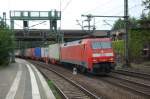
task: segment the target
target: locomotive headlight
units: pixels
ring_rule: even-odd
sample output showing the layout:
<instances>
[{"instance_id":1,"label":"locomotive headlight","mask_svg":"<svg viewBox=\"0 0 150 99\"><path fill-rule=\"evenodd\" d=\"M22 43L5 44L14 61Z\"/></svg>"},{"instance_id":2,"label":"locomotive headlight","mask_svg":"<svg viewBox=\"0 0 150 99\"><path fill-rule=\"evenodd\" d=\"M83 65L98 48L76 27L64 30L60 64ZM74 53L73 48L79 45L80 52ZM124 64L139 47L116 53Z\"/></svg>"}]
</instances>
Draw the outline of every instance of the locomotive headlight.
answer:
<instances>
[{"instance_id":1,"label":"locomotive headlight","mask_svg":"<svg viewBox=\"0 0 150 99\"><path fill-rule=\"evenodd\" d=\"M93 59L93 62L97 62L97 60L95 59Z\"/></svg>"},{"instance_id":2,"label":"locomotive headlight","mask_svg":"<svg viewBox=\"0 0 150 99\"><path fill-rule=\"evenodd\" d=\"M115 59L111 58L110 57L110 61L113 61Z\"/></svg>"},{"instance_id":3,"label":"locomotive headlight","mask_svg":"<svg viewBox=\"0 0 150 99\"><path fill-rule=\"evenodd\" d=\"M105 53L105 56L113 56L113 53Z\"/></svg>"}]
</instances>

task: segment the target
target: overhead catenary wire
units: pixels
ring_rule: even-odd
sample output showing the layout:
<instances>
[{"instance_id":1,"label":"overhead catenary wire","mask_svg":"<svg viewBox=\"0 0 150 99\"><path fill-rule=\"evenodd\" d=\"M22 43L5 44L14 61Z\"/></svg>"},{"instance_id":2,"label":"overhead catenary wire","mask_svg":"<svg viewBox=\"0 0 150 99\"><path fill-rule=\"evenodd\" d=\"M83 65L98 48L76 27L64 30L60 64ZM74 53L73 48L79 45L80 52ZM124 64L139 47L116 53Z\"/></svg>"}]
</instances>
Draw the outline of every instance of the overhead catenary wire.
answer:
<instances>
[{"instance_id":1,"label":"overhead catenary wire","mask_svg":"<svg viewBox=\"0 0 150 99\"><path fill-rule=\"evenodd\" d=\"M129 8L129 11L133 9L134 8L141 6L141 4L137 4ZM115 15L121 14L123 11L118 11L120 12L115 13Z\"/></svg>"},{"instance_id":2,"label":"overhead catenary wire","mask_svg":"<svg viewBox=\"0 0 150 99\"><path fill-rule=\"evenodd\" d=\"M128 9L130 10L137 7L141 6L141 4L137 4L133 6ZM94 24L97 24L101 22L102 20L105 21L102 19L98 21ZM120 12L115 14L116 15L117 15L123 12L121 10ZM114 20L116 20L115 18Z\"/></svg>"},{"instance_id":3,"label":"overhead catenary wire","mask_svg":"<svg viewBox=\"0 0 150 99\"><path fill-rule=\"evenodd\" d=\"M24 27L20 25L15 22L13 23L21 28L22 28Z\"/></svg>"},{"instance_id":4,"label":"overhead catenary wire","mask_svg":"<svg viewBox=\"0 0 150 99\"><path fill-rule=\"evenodd\" d=\"M123 7L123 5L120 5L120 6L115 6L115 8L111 8L112 10L109 10L108 12L112 12L113 11L114 12L115 10L113 10L118 8L121 9L121 7ZM141 3L136 4L135 5L129 8L130 11L131 9L141 6ZM91 10L85 12L88 13L88 12L90 13L92 11L97 9L97 7L100 7L98 6ZM123 11L120 11L117 13L113 15L117 15L124 12ZM111 1L109 0L107 3ZM104 10L103 10L103 13L104 13ZM124 9L122 8L122 9ZM102 12L101 12L102 13ZM105 13L106 13L106 12Z\"/></svg>"},{"instance_id":5,"label":"overhead catenary wire","mask_svg":"<svg viewBox=\"0 0 150 99\"><path fill-rule=\"evenodd\" d=\"M100 21L96 22L95 21L95 25L99 23L100 22L102 22L102 20L104 21L104 19L102 19ZM107 7L110 3L109 4L110 0L106 2L108 3L107 5ZM97 7L94 9L95 10ZM121 6L122 6L122 5L121 4ZM116 10L116 7L115 8ZM117 6L117 8L118 8L118 7ZM113 11L114 11L114 10L113 9ZM107 15L106 14L106 16L107 16ZM111 19L111 16L110 17ZM123 17L123 16L122 15L122 17ZM106 23L106 22L105 21L105 23Z\"/></svg>"},{"instance_id":6,"label":"overhead catenary wire","mask_svg":"<svg viewBox=\"0 0 150 99\"><path fill-rule=\"evenodd\" d=\"M63 7L64 9L63 10L65 11L66 10L69 9L69 7L71 7L70 3L71 4L72 0L62 0L64 4L65 3ZM109 0L105 0L105 4L104 3L102 4L102 3L98 5L101 5L101 7L105 7L105 4L107 4L108 3L108 5L111 4L112 1ZM120 8L118 10L120 9ZM134 1L134 0L133 1ZM109 2L110 2L110 3ZM98 6L97 6L98 7ZM96 9L96 8L95 8ZM114 9L115 10L115 9ZM115 11L116 12L116 11Z\"/></svg>"},{"instance_id":7,"label":"overhead catenary wire","mask_svg":"<svg viewBox=\"0 0 150 99\"><path fill-rule=\"evenodd\" d=\"M102 4L98 5L94 8L83 13L87 13L95 10L102 5L105 6L107 4L108 6L108 2L110 4L109 2L112 0L108 0L108 1Z\"/></svg>"},{"instance_id":8,"label":"overhead catenary wire","mask_svg":"<svg viewBox=\"0 0 150 99\"><path fill-rule=\"evenodd\" d=\"M107 6L111 3L108 3L112 0L109 0L104 3L97 6L93 9L88 11L86 11L86 13L97 9L100 5L103 5L105 7L104 5L107 4L106 6Z\"/></svg>"},{"instance_id":9,"label":"overhead catenary wire","mask_svg":"<svg viewBox=\"0 0 150 99\"><path fill-rule=\"evenodd\" d=\"M104 22L105 21L114 22L115 19L116 21L116 17L113 21L113 18L112 20L104 19L100 19L96 22L94 23L97 24L103 21Z\"/></svg>"},{"instance_id":10,"label":"overhead catenary wire","mask_svg":"<svg viewBox=\"0 0 150 99\"><path fill-rule=\"evenodd\" d=\"M29 28L37 26L46 22L48 21L43 21L41 22L40 22L29 27ZM22 28L24 27L20 25L15 22L13 23L21 28ZM5 19L8 20L12 20L10 19Z\"/></svg>"},{"instance_id":11,"label":"overhead catenary wire","mask_svg":"<svg viewBox=\"0 0 150 99\"><path fill-rule=\"evenodd\" d=\"M142 4L137 4L133 6L128 9L132 9L141 5ZM112 27L113 25L110 24L104 20L102 21L104 22L108 25ZM96 22L95 24L99 23L100 22ZM117 15L116 13L115 15Z\"/></svg>"},{"instance_id":12,"label":"overhead catenary wire","mask_svg":"<svg viewBox=\"0 0 150 99\"><path fill-rule=\"evenodd\" d=\"M70 4L72 1L73 0L69 0L65 6L62 10L62 12L64 12Z\"/></svg>"},{"instance_id":13,"label":"overhead catenary wire","mask_svg":"<svg viewBox=\"0 0 150 99\"><path fill-rule=\"evenodd\" d=\"M44 23L48 21L43 21L41 22L40 22L31 26L28 27L28 29L39 25Z\"/></svg>"},{"instance_id":14,"label":"overhead catenary wire","mask_svg":"<svg viewBox=\"0 0 150 99\"><path fill-rule=\"evenodd\" d=\"M46 22L48 21L42 21L42 22L35 24L29 27L29 28L37 26Z\"/></svg>"}]
</instances>

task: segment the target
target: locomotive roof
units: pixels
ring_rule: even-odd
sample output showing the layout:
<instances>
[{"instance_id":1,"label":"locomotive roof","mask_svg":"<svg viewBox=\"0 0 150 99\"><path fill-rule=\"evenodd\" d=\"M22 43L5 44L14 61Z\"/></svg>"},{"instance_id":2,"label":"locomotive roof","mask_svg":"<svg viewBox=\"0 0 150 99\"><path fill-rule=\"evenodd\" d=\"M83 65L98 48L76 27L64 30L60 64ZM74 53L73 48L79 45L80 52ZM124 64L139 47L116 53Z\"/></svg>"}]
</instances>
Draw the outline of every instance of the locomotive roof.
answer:
<instances>
[{"instance_id":1,"label":"locomotive roof","mask_svg":"<svg viewBox=\"0 0 150 99\"><path fill-rule=\"evenodd\" d=\"M111 41L111 38L86 38L88 39L83 39L83 41Z\"/></svg>"},{"instance_id":2,"label":"locomotive roof","mask_svg":"<svg viewBox=\"0 0 150 99\"><path fill-rule=\"evenodd\" d=\"M93 41L111 41L111 39L109 38L85 38L87 39L75 40L77 41L67 42L62 45L65 46L69 46L76 45L83 44Z\"/></svg>"}]
</instances>

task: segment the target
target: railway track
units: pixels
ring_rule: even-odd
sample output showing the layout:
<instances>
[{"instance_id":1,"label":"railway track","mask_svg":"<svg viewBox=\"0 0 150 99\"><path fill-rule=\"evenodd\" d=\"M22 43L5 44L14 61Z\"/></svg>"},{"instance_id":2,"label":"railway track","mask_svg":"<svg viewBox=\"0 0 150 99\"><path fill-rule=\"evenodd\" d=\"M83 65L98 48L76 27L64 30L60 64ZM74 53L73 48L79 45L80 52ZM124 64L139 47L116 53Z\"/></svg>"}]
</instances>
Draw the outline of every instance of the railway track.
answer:
<instances>
[{"instance_id":1,"label":"railway track","mask_svg":"<svg viewBox=\"0 0 150 99\"><path fill-rule=\"evenodd\" d=\"M83 86L91 92L98 96L96 99L98 98L113 99L144 99L150 99L148 98L144 94L140 94L135 91L128 88L126 88L131 86L126 85L123 84L122 81L116 78L116 79L112 77L108 76L109 77L102 77L91 75L85 76L79 74L75 76L72 75L72 71L65 69L60 66L50 65L50 64L48 65L42 62L40 62L40 67L41 66L45 65L45 66L50 68L56 71L57 71L62 74L66 77L74 81ZM57 89L60 94L61 96L62 94L63 99L67 97L63 97L66 96L62 89L60 88L58 84L54 82L54 83L58 89ZM46 76L48 75L52 75L48 69L47 68L45 69L41 68L44 74L42 74ZM125 86L124 87L118 84L119 83L120 83ZM51 79L53 77L48 78L48 77L45 78ZM54 77L54 79L57 78L59 77ZM34 61L32 62L36 62L38 61ZM94 99L96 98L92 98L90 99ZM39 65L35 65L38 66L39 66Z\"/></svg>"},{"instance_id":2,"label":"railway track","mask_svg":"<svg viewBox=\"0 0 150 99\"><path fill-rule=\"evenodd\" d=\"M111 71L114 73L123 74L124 75L136 77L147 80L150 80L150 74L138 72L136 71L137 72L129 70L124 70L120 69L119 70L115 70Z\"/></svg>"},{"instance_id":3,"label":"railway track","mask_svg":"<svg viewBox=\"0 0 150 99\"><path fill-rule=\"evenodd\" d=\"M71 80L67 78L61 74L54 70L49 67L42 64L41 63L32 61L33 64L35 64L45 77L53 81L55 85L61 94L63 98L68 99L99 99L101 98L97 96L90 92L80 85Z\"/></svg>"},{"instance_id":4,"label":"railway track","mask_svg":"<svg viewBox=\"0 0 150 99\"><path fill-rule=\"evenodd\" d=\"M128 90L132 90L130 91L135 92L147 98L150 97L150 83L148 74L146 77L143 76L147 74L143 74L143 75L139 73L134 72L134 73L129 71L129 72L127 71L126 73L125 71L121 72L121 70L117 71L113 71L110 75L109 73L108 78L106 78L102 79L110 83L124 88ZM143 77L145 78L142 78Z\"/></svg>"}]
</instances>

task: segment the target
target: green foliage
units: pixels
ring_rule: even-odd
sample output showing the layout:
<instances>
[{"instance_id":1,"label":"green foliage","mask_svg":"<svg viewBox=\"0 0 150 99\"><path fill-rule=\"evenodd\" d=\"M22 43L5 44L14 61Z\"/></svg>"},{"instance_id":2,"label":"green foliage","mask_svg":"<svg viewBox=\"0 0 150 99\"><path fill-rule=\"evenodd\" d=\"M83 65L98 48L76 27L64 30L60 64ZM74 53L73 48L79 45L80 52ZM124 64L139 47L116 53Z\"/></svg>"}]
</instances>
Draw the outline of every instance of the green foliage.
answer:
<instances>
[{"instance_id":1,"label":"green foliage","mask_svg":"<svg viewBox=\"0 0 150 99\"><path fill-rule=\"evenodd\" d=\"M144 44L148 43L146 44L150 43L150 4L150 0L143 0L142 2L146 9L149 10L149 13L147 14L144 13L144 11L141 15L141 18L138 20L134 18L129 18L129 30L130 28L129 35L129 55L131 59L135 59L136 60L141 58L142 56L142 52L144 45ZM114 43L113 45L115 50L120 54L124 56L122 53L124 53L124 50L121 51L121 48L122 50L124 46L119 45L121 44L120 41L115 41L117 42L112 42ZM118 19L120 20L118 20L114 23L113 30L116 30L124 28L124 22L125 24L124 20ZM123 40L122 43L123 45ZM143 29L140 29L141 28Z\"/></svg>"},{"instance_id":2,"label":"green foliage","mask_svg":"<svg viewBox=\"0 0 150 99\"><path fill-rule=\"evenodd\" d=\"M131 57L135 57L133 58L138 57L139 57L141 53L140 52L142 49L142 43L140 39L140 36L142 36L140 32L138 31L134 31L130 32L130 41L129 39L130 45L130 51L131 55L130 53Z\"/></svg>"},{"instance_id":3,"label":"green foliage","mask_svg":"<svg viewBox=\"0 0 150 99\"><path fill-rule=\"evenodd\" d=\"M114 24L112 29L115 30L123 29L125 26L125 21L121 19L118 19ZM133 17L134 18L129 18L129 24L130 28L137 28L138 26L138 20L137 20Z\"/></svg>"},{"instance_id":4,"label":"green foliage","mask_svg":"<svg viewBox=\"0 0 150 99\"><path fill-rule=\"evenodd\" d=\"M136 18L132 17L133 18L129 18L129 27L132 28L138 28L138 20Z\"/></svg>"},{"instance_id":5,"label":"green foliage","mask_svg":"<svg viewBox=\"0 0 150 99\"><path fill-rule=\"evenodd\" d=\"M147 15L144 13L142 13L140 17L141 17L141 20L147 20Z\"/></svg>"},{"instance_id":6,"label":"green foliage","mask_svg":"<svg viewBox=\"0 0 150 99\"><path fill-rule=\"evenodd\" d=\"M118 19L114 24L113 26L113 30L116 30L124 28L124 20Z\"/></svg>"},{"instance_id":7,"label":"green foliage","mask_svg":"<svg viewBox=\"0 0 150 99\"><path fill-rule=\"evenodd\" d=\"M137 60L141 60L142 58L142 51L145 44L150 44L150 29L133 29L129 31L129 56L131 61ZM122 56L123 59L124 55L124 42L123 40L119 40L117 41L113 41L113 47L114 49L117 54Z\"/></svg>"},{"instance_id":8,"label":"green foliage","mask_svg":"<svg viewBox=\"0 0 150 99\"><path fill-rule=\"evenodd\" d=\"M119 40L117 41L113 41L112 44L114 49L116 53L122 55L120 56L124 56L124 40Z\"/></svg>"},{"instance_id":9,"label":"green foliage","mask_svg":"<svg viewBox=\"0 0 150 99\"><path fill-rule=\"evenodd\" d=\"M52 81L50 80L48 80L48 84L54 95L56 99L61 99L61 96L60 95L57 91Z\"/></svg>"},{"instance_id":10,"label":"green foliage","mask_svg":"<svg viewBox=\"0 0 150 99\"><path fill-rule=\"evenodd\" d=\"M9 55L11 51L12 52L15 45L13 34L8 28L0 27L0 65L6 63L8 63L9 59Z\"/></svg>"},{"instance_id":11,"label":"green foliage","mask_svg":"<svg viewBox=\"0 0 150 99\"><path fill-rule=\"evenodd\" d=\"M141 58L142 56L142 52L144 45L145 44L149 42L150 42L150 31L149 33L150 30L148 29L132 29L131 31L130 29L129 36L129 42L130 56L131 59L135 59L136 60Z\"/></svg>"},{"instance_id":12,"label":"green foliage","mask_svg":"<svg viewBox=\"0 0 150 99\"><path fill-rule=\"evenodd\" d=\"M150 0L143 0L143 2L142 2L146 9L150 9Z\"/></svg>"}]
</instances>

